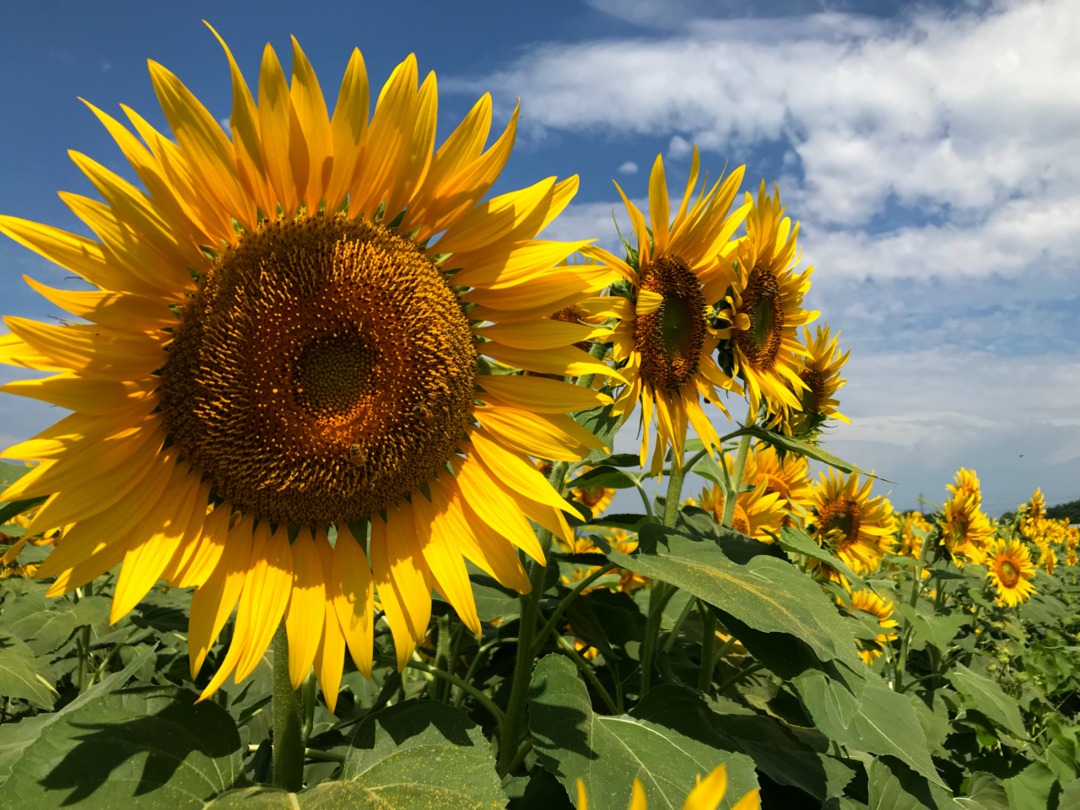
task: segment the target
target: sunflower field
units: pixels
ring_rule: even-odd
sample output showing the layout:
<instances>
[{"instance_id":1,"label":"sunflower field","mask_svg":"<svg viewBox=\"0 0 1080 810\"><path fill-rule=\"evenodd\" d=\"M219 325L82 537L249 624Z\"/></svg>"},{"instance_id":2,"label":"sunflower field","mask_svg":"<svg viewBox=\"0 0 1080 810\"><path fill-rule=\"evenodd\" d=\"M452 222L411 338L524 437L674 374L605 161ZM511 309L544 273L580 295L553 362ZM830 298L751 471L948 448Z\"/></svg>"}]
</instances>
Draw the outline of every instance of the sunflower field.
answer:
<instances>
[{"instance_id":1,"label":"sunflower field","mask_svg":"<svg viewBox=\"0 0 1080 810\"><path fill-rule=\"evenodd\" d=\"M652 166L646 211L620 192L632 227L613 254L608 233L566 242L540 238L576 193L576 176L489 196L513 148L518 116L494 136L488 95L437 145L438 84L410 55L373 96L362 53L354 51L332 108L295 39L290 79L269 45L253 92L224 42L234 102L225 128L166 67L149 64L168 133L125 106L124 121L89 104L132 167L127 179L77 151L71 156L101 197L60 194L93 238L4 214L0 232L78 277L67 290L26 282L67 314L58 324L6 317L0 361L29 371L3 390L58 406L66 415L40 434L5 450L0 468L0 808L586 808L1080 808L1079 530L1048 515L1041 491L1000 521L984 513L977 473L963 468L924 512L897 513L887 499L889 480L832 456L823 446L839 412L848 349L804 300L812 281L779 190L737 168L710 179L695 150L686 188L670 190L660 156Z\"/></svg>"}]
</instances>

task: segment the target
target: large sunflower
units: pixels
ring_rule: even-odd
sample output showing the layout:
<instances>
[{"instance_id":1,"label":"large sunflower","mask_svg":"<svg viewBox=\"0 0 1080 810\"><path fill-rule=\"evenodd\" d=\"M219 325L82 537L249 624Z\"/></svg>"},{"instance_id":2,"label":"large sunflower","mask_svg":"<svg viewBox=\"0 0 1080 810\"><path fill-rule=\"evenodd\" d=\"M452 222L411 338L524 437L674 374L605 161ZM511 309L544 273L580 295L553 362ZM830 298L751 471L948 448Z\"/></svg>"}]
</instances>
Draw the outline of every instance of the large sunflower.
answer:
<instances>
[{"instance_id":1,"label":"large sunflower","mask_svg":"<svg viewBox=\"0 0 1080 810\"><path fill-rule=\"evenodd\" d=\"M999 604L1010 607L1014 607L1028 599L1035 590L1031 581L1034 576L1035 568L1027 548L1020 540L1002 538L998 540L989 551L986 561L988 577L996 590L996 600Z\"/></svg>"},{"instance_id":2,"label":"large sunflower","mask_svg":"<svg viewBox=\"0 0 1080 810\"><path fill-rule=\"evenodd\" d=\"M780 202L778 189L771 197L762 181L757 198L746 217L746 234L732 255L735 262L735 281L721 314L731 325L723 334L733 340L733 373L745 381L752 411L757 415L764 404L773 413L802 409L800 395L808 386L799 376L801 360L809 351L798 339L797 328L813 321L819 313L802 308L802 300L810 285L811 267L796 275L791 267L799 261L797 249L798 222L793 227Z\"/></svg>"},{"instance_id":3,"label":"large sunflower","mask_svg":"<svg viewBox=\"0 0 1080 810\"><path fill-rule=\"evenodd\" d=\"M734 247L731 237L742 221L748 205L728 213L744 172L741 166L706 192L704 183L694 199L699 173L699 157L695 148L685 192L677 212L672 219L662 158L658 156L652 168L649 186L650 223L615 183L628 209L637 243L625 261L597 247L584 252L619 271L627 282L621 292L596 304L598 315L602 311L619 319L612 333L613 357L627 383L616 400L615 414L628 416L641 401L643 430L640 456L643 467L649 454L651 423L655 415L658 436L650 468L654 475L661 471L669 445L680 464L688 423L710 450L719 447L719 438L698 397L703 397L727 414L716 389L741 391L736 383L717 366L711 356L720 339L707 320L711 305L722 298L733 280L727 256Z\"/></svg>"},{"instance_id":4,"label":"large sunflower","mask_svg":"<svg viewBox=\"0 0 1080 810\"><path fill-rule=\"evenodd\" d=\"M538 241L534 238L571 200L578 179L544 182L481 202L509 157L518 115L487 150L492 101L484 96L434 153L437 95L434 73L421 82L413 55L392 71L369 118L369 86L361 52L352 53L332 117L308 60L294 40L291 85L271 47L264 51L256 102L223 41L232 76L231 136L173 74L151 62L151 79L175 141L125 108L134 131L92 106L145 185L145 193L84 155L72 155L105 200L61 195L100 241L24 220L0 217L0 231L89 281L93 291L68 292L28 282L49 300L90 323L56 326L8 317L11 333L0 339L0 360L54 374L4 387L74 411L53 427L2 454L40 463L5 492L9 500L48 495L28 532L71 526L37 575L57 578L50 593L65 593L121 563L111 619L127 614L157 580L193 588L189 641L193 676L236 607L233 641L204 696L233 674L238 682L252 671L283 619L287 628L292 682L298 686L313 664L333 707L347 646L360 671L371 673L375 594L403 665L428 627L432 587L441 592L475 633L480 629L465 559L521 592L529 585L514 547L544 559L529 520L569 538L565 514L574 512L527 458L577 459L599 443L564 413L611 400L592 391L514 369L569 376L606 370L574 345L592 329L545 318L611 282L605 267L556 266L583 244Z\"/></svg>"},{"instance_id":5,"label":"large sunflower","mask_svg":"<svg viewBox=\"0 0 1080 810\"><path fill-rule=\"evenodd\" d=\"M860 486L859 475L853 472L846 479L831 469L827 474L822 472L820 482L815 484L810 513L807 519L808 531L822 547L826 548L845 562L855 573L866 574L875 571L887 551L891 551L895 543L896 518L890 503L885 496L870 497L873 480L869 478ZM831 576L834 572L824 571Z\"/></svg>"}]
</instances>

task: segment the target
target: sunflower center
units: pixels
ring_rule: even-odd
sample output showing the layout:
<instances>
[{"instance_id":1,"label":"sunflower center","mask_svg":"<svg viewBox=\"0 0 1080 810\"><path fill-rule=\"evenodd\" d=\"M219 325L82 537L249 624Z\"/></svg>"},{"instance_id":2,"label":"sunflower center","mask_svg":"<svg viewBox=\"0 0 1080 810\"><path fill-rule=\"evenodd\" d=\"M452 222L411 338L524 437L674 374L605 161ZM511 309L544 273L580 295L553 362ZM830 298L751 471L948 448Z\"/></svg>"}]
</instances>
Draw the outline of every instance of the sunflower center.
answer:
<instances>
[{"instance_id":1,"label":"sunflower center","mask_svg":"<svg viewBox=\"0 0 1080 810\"><path fill-rule=\"evenodd\" d=\"M858 540L861 522L859 506L856 501L847 499L828 502L822 510L818 518L821 531L837 551L846 549Z\"/></svg>"},{"instance_id":2,"label":"sunflower center","mask_svg":"<svg viewBox=\"0 0 1080 810\"><path fill-rule=\"evenodd\" d=\"M755 268L750 274L747 286L742 295L742 304L738 311L749 318L750 324L749 329L734 331L734 339L751 365L756 369L767 370L772 368L780 351L783 337L784 321L780 289L775 276L769 269Z\"/></svg>"},{"instance_id":3,"label":"sunflower center","mask_svg":"<svg viewBox=\"0 0 1080 810\"><path fill-rule=\"evenodd\" d=\"M654 311L637 316L635 334L635 347L642 356L642 377L652 388L675 392L694 379L705 340L705 314L706 304L698 277L680 259L664 256L641 270L639 289L662 295L663 301Z\"/></svg>"},{"instance_id":4,"label":"sunflower center","mask_svg":"<svg viewBox=\"0 0 1080 810\"><path fill-rule=\"evenodd\" d=\"M1014 587L1017 583L1019 579L1019 572L1016 566L1010 560L1004 560L999 563L998 569L999 577L1003 584L1009 587Z\"/></svg>"},{"instance_id":5,"label":"sunflower center","mask_svg":"<svg viewBox=\"0 0 1080 810\"><path fill-rule=\"evenodd\" d=\"M365 518L419 490L455 453L472 413L477 363L471 330L455 295L436 266L411 241L378 224L323 216L267 223L225 252L202 278L197 293L185 307L161 379L162 412L171 439L211 485L215 495L262 519L289 525L327 525Z\"/></svg>"},{"instance_id":6,"label":"sunflower center","mask_svg":"<svg viewBox=\"0 0 1080 810\"><path fill-rule=\"evenodd\" d=\"M806 384L807 389L802 392L801 403L804 412L815 414L821 412L821 404L824 399L825 380L822 374L813 370L807 370L799 375L801 380Z\"/></svg>"}]
</instances>

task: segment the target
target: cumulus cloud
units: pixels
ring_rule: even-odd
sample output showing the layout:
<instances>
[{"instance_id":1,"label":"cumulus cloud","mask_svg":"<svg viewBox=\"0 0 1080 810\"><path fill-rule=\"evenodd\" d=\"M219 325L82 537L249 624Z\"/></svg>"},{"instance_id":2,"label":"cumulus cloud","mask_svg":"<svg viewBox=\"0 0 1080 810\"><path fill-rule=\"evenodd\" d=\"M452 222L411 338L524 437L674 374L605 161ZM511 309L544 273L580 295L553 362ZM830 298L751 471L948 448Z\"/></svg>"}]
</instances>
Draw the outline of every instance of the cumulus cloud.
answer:
<instances>
[{"instance_id":1,"label":"cumulus cloud","mask_svg":"<svg viewBox=\"0 0 1080 810\"><path fill-rule=\"evenodd\" d=\"M631 175L636 174L639 169L637 162L627 160L620 165L617 170L620 174Z\"/></svg>"},{"instance_id":2,"label":"cumulus cloud","mask_svg":"<svg viewBox=\"0 0 1080 810\"><path fill-rule=\"evenodd\" d=\"M907 205L981 211L1017 197L1074 189L1080 176L1080 101L1073 90L1080 85L1080 62L1073 57L1080 32L1080 6L1069 0L997 4L989 13L947 14L933 9L900 21L832 13L764 21L703 21L663 38L641 37L540 45L509 67L477 83L509 97L521 96L530 107L531 127L673 137L719 152L762 141L787 141L803 177L803 211L821 222L848 227L867 223L891 198Z\"/></svg>"}]
</instances>

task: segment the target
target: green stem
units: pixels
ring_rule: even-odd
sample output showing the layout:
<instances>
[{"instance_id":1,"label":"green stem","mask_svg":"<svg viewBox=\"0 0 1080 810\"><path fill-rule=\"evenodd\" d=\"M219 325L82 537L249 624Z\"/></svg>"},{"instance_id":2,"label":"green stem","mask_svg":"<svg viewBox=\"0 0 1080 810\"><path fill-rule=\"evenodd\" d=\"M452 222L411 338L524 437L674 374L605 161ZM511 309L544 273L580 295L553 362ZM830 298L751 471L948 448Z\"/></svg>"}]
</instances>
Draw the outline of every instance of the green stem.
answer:
<instances>
[{"instance_id":1,"label":"green stem","mask_svg":"<svg viewBox=\"0 0 1080 810\"><path fill-rule=\"evenodd\" d=\"M570 657L597 691L612 714L618 714L617 704L600 682L592 668L589 664L562 635L557 635L556 640L561 649Z\"/></svg>"},{"instance_id":2,"label":"green stem","mask_svg":"<svg viewBox=\"0 0 1080 810\"><path fill-rule=\"evenodd\" d=\"M532 654L534 658L539 654L548 636L557 626L561 618L572 602L588 587L598 579L618 567L616 564L610 562L599 567L579 582L575 586L563 599L540 631L535 637Z\"/></svg>"},{"instance_id":3,"label":"green stem","mask_svg":"<svg viewBox=\"0 0 1080 810\"><path fill-rule=\"evenodd\" d=\"M498 705L481 691L458 676L439 668L431 666L420 660L412 659L405 664L407 668L413 669L456 686L486 708L501 727L505 722L505 715ZM379 663L389 665L395 663L393 659L379 657Z\"/></svg>"},{"instance_id":4,"label":"green stem","mask_svg":"<svg viewBox=\"0 0 1080 810\"><path fill-rule=\"evenodd\" d=\"M728 485L725 497L722 525L727 528L732 527L738 495L741 487L742 477L752 438L750 434L745 434L741 436L734 468L730 476L727 480ZM754 424L756 413L749 408L744 426L749 427ZM721 465L726 467L726 460L721 457Z\"/></svg>"},{"instance_id":5,"label":"green stem","mask_svg":"<svg viewBox=\"0 0 1080 810\"><path fill-rule=\"evenodd\" d=\"M700 692L707 692L712 683L714 663L716 618L712 611L704 602L698 601L698 604L702 622L702 653L699 671L698 686Z\"/></svg>"},{"instance_id":6,"label":"green stem","mask_svg":"<svg viewBox=\"0 0 1080 810\"><path fill-rule=\"evenodd\" d=\"M498 773L503 777L509 772L524 733L525 709L531 684L532 669L535 663L533 648L546 570L546 565L533 560L530 564L530 590L521 596L522 609L519 624L518 645L510 694L501 731L497 764ZM562 494L569 465L567 462L556 462L553 467L549 480L556 492ZM546 560L549 556L552 538L550 531L540 530L537 535Z\"/></svg>"},{"instance_id":7,"label":"green stem","mask_svg":"<svg viewBox=\"0 0 1080 810\"><path fill-rule=\"evenodd\" d=\"M273 641L273 675L272 698L273 734L273 786L293 792L299 791L303 785L304 751L300 694L293 688L289 674L289 653L287 636L284 623L279 626Z\"/></svg>"},{"instance_id":8,"label":"green stem","mask_svg":"<svg viewBox=\"0 0 1080 810\"><path fill-rule=\"evenodd\" d=\"M898 693L904 691L903 684L906 668L906 661L913 628L909 622L901 635L901 643L894 670L893 687ZM922 575L927 557L930 544L928 538L923 542L914 572L912 584L908 600L909 607L914 608L922 591Z\"/></svg>"},{"instance_id":9,"label":"green stem","mask_svg":"<svg viewBox=\"0 0 1080 810\"><path fill-rule=\"evenodd\" d=\"M765 665L759 662L755 662L742 668L737 671L720 685L716 690L717 694L722 694L730 687L734 685L746 677L764 668Z\"/></svg>"}]
</instances>

